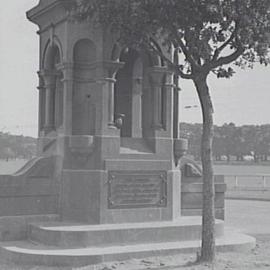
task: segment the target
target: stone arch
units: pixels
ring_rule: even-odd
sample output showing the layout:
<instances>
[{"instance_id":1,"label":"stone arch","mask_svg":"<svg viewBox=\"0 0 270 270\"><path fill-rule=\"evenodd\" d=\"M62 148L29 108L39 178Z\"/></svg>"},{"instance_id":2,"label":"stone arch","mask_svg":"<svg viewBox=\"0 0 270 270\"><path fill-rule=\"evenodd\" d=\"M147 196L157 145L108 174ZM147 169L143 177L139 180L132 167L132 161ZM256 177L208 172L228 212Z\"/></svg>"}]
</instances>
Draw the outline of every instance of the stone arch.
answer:
<instances>
[{"instance_id":1,"label":"stone arch","mask_svg":"<svg viewBox=\"0 0 270 270\"><path fill-rule=\"evenodd\" d=\"M162 62L160 57L157 55L153 53L149 53L148 55L149 59L149 61L152 67L155 66L161 67L162 66Z\"/></svg>"},{"instance_id":2,"label":"stone arch","mask_svg":"<svg viewBox=\"0 0 270 270\"><path fill-rule=\"evenodd\" d=\"M44 72L45 80L46 96L44 95L42 96L40 101L41 105L45 103L45 112L41 111L41 119L45 118L45 122L44 127L47 133L51 132L49 131L55 130L61 126L63 121L63 89L62 78L59 76L61 75L58 69L58 65L62 62L62 54L60 42L55 37L52 43L49 39L47 43L44 50L42 67Z\"/></svg>"},{"instance_id":3,"label":"stone arch","mask_svg":"<svg viewBox=\"0 0 270 270\"><path fill-rule=\"evenodd\" d=\"M162 58L157 54L153 52L148 52L148 56L149 62L151 66L157 66L161 67L166 65L165 64ZM151 39L151 41L156 48L157 50L161 52L162 51L161 48L157 42L153 39Z\"/></svg>"},{"instance_id":4,"label":"stone arch","mask_svg":"<svg viewBox=\"0 0 270 270\"><path fill-rule=\"evenodd\" d=\"M96 61L96 48L95 44L92 40L88 39L79 39L75 44L73 48L74 75L73 93L72 102L72 135L93 135L95 131L95 104L92 99L92 95L91 90L93 82L91 82L95 76L94 71L91 67L90 64Z\"/></svg>"},{"instance_id":5,"label":"stone arch","mask_svg":"<svg viewBox=\"0 0 270 270\"><path fill-rule=\"evenodd\" d=\"M94 43L94 42L89 39L80 39L75 43L73 51L73 61L76 63L90 63L96 61L96 47Z\"/></svg>"},{"instance_id":6,"label":"stone arch","mask_svg":"<svg viewBox=\"0 0 270 270\"><path fill-rule=\"evenodd\" d=\"M62 61L63 54L62 53L62 47L60 42L58 38L56 37L55 36L53 42L50 40L47 41L43 54L42 65L43 68L49 70L55 68L56 65L61 63Z\"/></svg>"},{"instance_id":7,"label":"stone arch","mask_svg":"<svg viewBox=\"0 0 270 270\"><path fill-rule=\"evenodd\" d=\"M55 69L56 65L60 63L60 54L59 50L57 46L53 46L48 48L48 51L46 55L44 63L45 69L46 69L50 70Z\"/></svg>"},{"instance_id":8,"label":"stone arch","mask_svg":"<svg viewBox=\"0 0 270 270\"><path fill-rule=\"evenodd\" d=\"M113 46L111 54L111 60L114 61L119 61L121 52L121 48L120 48L119 44L115 43Z\"/></svg>"}]
</instances>

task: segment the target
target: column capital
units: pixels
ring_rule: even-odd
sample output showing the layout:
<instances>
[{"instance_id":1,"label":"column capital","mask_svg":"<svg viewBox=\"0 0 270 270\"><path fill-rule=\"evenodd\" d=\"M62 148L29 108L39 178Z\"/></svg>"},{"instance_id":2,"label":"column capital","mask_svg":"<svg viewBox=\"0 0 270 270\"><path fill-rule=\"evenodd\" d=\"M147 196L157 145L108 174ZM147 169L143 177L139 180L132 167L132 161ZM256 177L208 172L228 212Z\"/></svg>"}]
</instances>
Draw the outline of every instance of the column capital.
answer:
<instances>
[{"instance_id":1,"label":"column capital","mask_svg":"<svg viewBox=\"0 0 270 270\"><path fill-rule=\"evenodd\" d=\"M100 76L108 77L110 78L114 78L115 73L121 68L123 67L125 63L124 62L114 61L99 61L101 62L96 62L96 69L100 70Z\"/></svg>"},{"instance_id":2,"label":"column capital","mask_svg":"<svg viewBox=\"0 0 270 270\"><path fill-rule=\"evenodd\" d=\"M150 77L155 86L163 84L162 83L162 81L165 75L172 75L173 73L172 71L168 70L168 68L167 67L153 66L154 67L149 67L147 70Z\"/></svg>"},{"instance_id":3,"label":"column capital","mask_svg":"<svg viewBox=\"0 0 270 270\"><path fill-rule=\"evenodd\" d=\"M57 74L57 72L53 70L47 70L43 69L38 72L39 77L43 79L44 83L44 86L48 87L47 86L52 84L53 82L53 80Z\"/></svg>"},{"instance_id":4,"label":"column capital","mask_svg":"<svg viewBox=\"0 0 270 270\"><path fill-rule=\"evenodd\" d=\"M58 74L57 70L53 70L43 69L37 72L39 74L37 75L43 78L46 77L52 77Z\"/></svg>"},{"instance_id":5,"label":"column capital","mask_svg":"<svg viewBox=\"0 0 270 270\"><path fill-rule=\"evenodd\" d=\"M177 86L173 83L165 83L165 85L164 85L166 89L171 90L175 89L176 87Z\"/></svg>"},{"instance_id":6,"label":"column capital","mask_svg":"<svg viewBox=\"0 0 270 270\"><path fill-rule=\"evenodd\" d=\"M74 66L74 63L72 62L62 62L64 63L57 64L56 69L63 72L64 71L69 70L73 70Z\"/></svg>"},{"instance_id":7,"label":"column capital","mask_svg":"<svg viewBox=\"0 0 270 270\"><path fill-rule=\"evenodd\" d=\"M125 63L124 62L114 61L105 61L101 62L104 67L108 69L112 69L116 70L123 67Z\"/></svg>"},{"instance_id":8,"label":"column capital","mask_svg":"<svg viewBox=\"0 0 270 270\"><path fill-rule=\"evenodd\" d=\"M73 81L73 75L74 63L70 62L63 62L65 63L58 64L57 67L56 67L59 73L62 74L62 78L61 80L62 82L69 81Z\"/></svg>"},{"instance_id":9,"label":"column capital","mask_svg":"<svg viewBox=\"0 0 270 270\"><path fill-rule=\"evenodd\" d=\"M143 77L137 76L139 77L133 77L133 82L140 85L141 83L142 85Z\"/></svg>"},{"instance_id":10,"label":"column capital","mask_svg":"<svg viewBox=\"0 0 270 270\"><path fill-rule=\"evenodd\" d=\"M117 81L113 78L106 77L108 78L100 78L96 79L96 82L99 83L103 84L108 83L114 83Z\"/></svg>"},{"instance_id":11,"label":"column capital","mask_svg":"<svg viewBox=\"0 0 270 270\"><path fill-rule=\"evenodd\" d=\"M42 91L46 90L46 87L43 85L39 85L41 86L37 86L37 90Z\"/></svg>"}]
</instances>

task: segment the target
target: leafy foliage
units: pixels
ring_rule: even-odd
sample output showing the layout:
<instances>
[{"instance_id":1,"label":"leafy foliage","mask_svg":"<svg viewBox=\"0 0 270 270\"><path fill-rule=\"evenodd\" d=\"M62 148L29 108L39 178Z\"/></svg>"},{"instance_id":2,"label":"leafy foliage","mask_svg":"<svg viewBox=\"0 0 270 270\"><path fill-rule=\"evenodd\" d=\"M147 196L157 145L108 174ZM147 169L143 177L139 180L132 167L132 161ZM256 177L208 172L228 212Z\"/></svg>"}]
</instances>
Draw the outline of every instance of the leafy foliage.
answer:
<instances>
[{"instance_id":1,"label":"leafy foliage","mask_svg":"<svg viewBox=\"0 0 270 270\"><path fill-rule=\"evenodd\" d=\"M270 26L270 0L131 0L77 0L76 18L85 19L90 19L107 26L118 34L118 41L128 46L139 47L146 47L158 53L177 74L184 78L191 79L198 73L208 74L211 70L219 77L230 78L234 73L232 67L227 68L222 66L234 62L241 67L252 66L255 61L265 65L269 64L268 50ZM154 39L162 41L169 51L172 45L184 56L182 65L176 65L163 55L152 41Z\"/></svg>"},{"instance_id":2,"label":"leafy foliage","mask_svg":"<svg viewBox=\"0 0 270 270\"><path fill-rule=\"evenodd\" d=\"M232 123L231 123L220 126L214 126L213 154L216 160L218 161L225 157L229 162L232 156L233 158L239 161L243 161L246 155L252 157L255 162L268 160L270 155L270 125L250 125L236 126ZM188 153L198 159L200 158L200 140L202 132L202 124L195 124L181 123L180 128L181 136L189 140L189 148Z\"/></svg>"}]
</instances>

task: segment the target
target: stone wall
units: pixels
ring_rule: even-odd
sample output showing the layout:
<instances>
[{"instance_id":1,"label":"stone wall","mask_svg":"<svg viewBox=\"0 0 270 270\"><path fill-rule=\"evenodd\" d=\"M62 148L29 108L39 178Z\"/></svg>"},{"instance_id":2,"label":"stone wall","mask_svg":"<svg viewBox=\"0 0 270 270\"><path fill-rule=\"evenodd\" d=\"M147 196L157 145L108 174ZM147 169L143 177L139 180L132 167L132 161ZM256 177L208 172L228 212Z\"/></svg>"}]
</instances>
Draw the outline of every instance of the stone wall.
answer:
<instances>
[{"instance_id":1,"label":"stone wall","mask_svg":"<svg viewBox=\"0 0 270 270\"><path fill-rule=\"evenodd\" d=\"M50 157L51 158L37 158L30 161L16 173L12 175L0 175L0 216L36 215L47 214L52 214L57 212L59 188L54 177L54 158Z\"/></svg>"},{"instance_id":2,"label":"stone wall","mask_svg":"<svg viewBox=\"0 0 270 270\"><path fill-rule=\"evenodd\" d=\"M203 191L202 193L203 184L201 183L187 183L183 182L181 188L181 214L185 216L200 215L201 215L202 211ZM224 207L224 196L226 188L226 184L225 184L221 182L219 183L215 183L215 214L216 218L225 220L224 219L225 212ZM224 180L224 176L215 176L215 180L216 182L223 178Z\"/></svg>"},{"instance_id":3,"label":"stone wall","mask_svg":"<svg viewBox=\"0 0 270 270\"><path fill-rule=\"evenodd\" d=\"M184 158L181 162L181 215L187 216L200 215L202 214L203 194L202 169L194 162L195 161ZM216 218L224 220L225 212L225 197L226 185L224 182L224 175L215 175L215 214Z\"/></svg>"}]
</instances>

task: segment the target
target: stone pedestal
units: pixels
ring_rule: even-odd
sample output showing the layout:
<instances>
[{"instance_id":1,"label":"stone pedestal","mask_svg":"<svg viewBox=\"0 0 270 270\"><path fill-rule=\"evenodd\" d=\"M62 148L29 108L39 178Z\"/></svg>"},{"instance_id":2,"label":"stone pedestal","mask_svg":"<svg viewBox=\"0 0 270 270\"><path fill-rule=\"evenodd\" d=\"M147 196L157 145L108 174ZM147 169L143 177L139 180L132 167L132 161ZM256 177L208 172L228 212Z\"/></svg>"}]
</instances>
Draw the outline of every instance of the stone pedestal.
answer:
<instances>
[{"instance_id":1,"label":"stone pedestal","mask_svg":"<svg viewBox=\"0 0 270 270\"><path fill-rule=\"evenodd\" d=\"M180 217L180 175L179 171L154 170L143 170L139 171L135 170L115 170L114 161L108 160L108 164L111 170L90 171L64 170L63 175L62 204L62 220L71 220L79 222L86 222L90 224L102 224L106 223L110 224L128 222L142 222L169 221ZM132 164L124 160L117 160L128 166ZM135 161L137 169L143 161ZM152 166L158 166L159 162L152 162Z\"/></svg>"}]
</instances>

